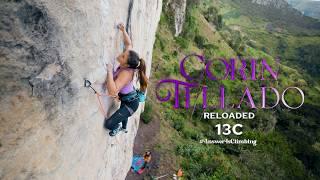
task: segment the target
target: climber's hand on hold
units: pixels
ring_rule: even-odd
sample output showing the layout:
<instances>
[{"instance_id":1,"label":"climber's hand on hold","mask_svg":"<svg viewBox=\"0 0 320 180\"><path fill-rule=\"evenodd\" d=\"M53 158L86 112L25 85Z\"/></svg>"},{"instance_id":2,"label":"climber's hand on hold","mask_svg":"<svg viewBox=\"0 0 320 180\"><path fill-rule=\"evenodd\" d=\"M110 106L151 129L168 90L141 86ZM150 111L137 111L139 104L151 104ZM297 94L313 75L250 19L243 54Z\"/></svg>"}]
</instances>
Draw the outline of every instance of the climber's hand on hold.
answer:
<instances>
[{"instance_id":1,"label":"climber's hand on hold","mask_svg":"<svg viewBox=\"0 0 320 180\"><path fill-rule=\"evenodd\" d=\"M113 70L113 65L111 63L107 63L109 64L106 64L107 70L108 72L112 72Z\"/></svg>"},{"instance_id":2,"label":"climber's hand on hold","mask_svg":"<svg viewBox=\"0 0 320 180\"><path fill-rule=\"evenodd\" d=\"M125 27L123 23L120 23L118 26L119 30L124 31L125 31Z\"/></svg>"},{"instance_id":3,"label":"climber's hand on hold","mask_svg":"<svg viewBox=\"0 0 320 180\"><path fill-rule=\"evenodd\" d=\"M132 42L125 28L125 25L122 23L121 22L118 26L119 29L121 29L119 30L123 32L124 42L125 46L125 50L133 49L132 48Z\"/></svg>"}]
</instances>

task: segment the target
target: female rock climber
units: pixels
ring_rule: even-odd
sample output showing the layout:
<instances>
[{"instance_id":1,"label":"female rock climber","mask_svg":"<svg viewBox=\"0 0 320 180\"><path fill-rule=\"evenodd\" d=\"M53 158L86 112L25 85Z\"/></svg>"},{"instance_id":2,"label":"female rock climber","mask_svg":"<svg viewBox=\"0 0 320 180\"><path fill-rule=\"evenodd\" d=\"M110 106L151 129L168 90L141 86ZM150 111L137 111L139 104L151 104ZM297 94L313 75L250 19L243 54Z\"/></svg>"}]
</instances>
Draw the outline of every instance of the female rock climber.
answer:
<instances>
[{"instance_id":1,"label":"female rock climber","mask_svg":"<svg viewBox=\"0 0 320 180\"><path fill-rule=\"evenodd\" d=\"M138 108L139 104L139 100L137 97L137 93L134 87L133 82L134 73L138 72L138 79L140 83L140 91L145 92L148 84L148 80L145 73L146 69L145 61L141 58L139 56L136 52L132 50L132 44L123 24L122 23L118 26L124 37L125 50L117 58L117 60L120 64L116 71L113 73L113 66L109 63L107 66L107 73L106 86L108 93L112 96L116 96L120 99L121 103L120 108L113 114L108 119L106 118L104 123L104 127L110 130L109 135L114 136L121 131L127 132L126 128L128 119Z\"/></svg>"}]
</instances>

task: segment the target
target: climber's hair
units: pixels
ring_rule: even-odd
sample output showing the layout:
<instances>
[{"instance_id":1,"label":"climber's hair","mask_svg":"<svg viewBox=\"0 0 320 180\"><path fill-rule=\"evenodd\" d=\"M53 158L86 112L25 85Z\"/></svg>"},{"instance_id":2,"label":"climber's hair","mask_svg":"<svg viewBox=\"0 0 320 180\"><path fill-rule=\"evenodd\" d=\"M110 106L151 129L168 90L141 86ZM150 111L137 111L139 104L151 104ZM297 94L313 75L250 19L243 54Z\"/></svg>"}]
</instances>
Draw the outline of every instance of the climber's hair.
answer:
<instances>
[{"instance_id":1,"label":"climber's hair","mask_svg":"<svg viewBox=\"0 0 320 180\"><path fill-rule=\"evenodd\" d=\"M144 92L145 92L148 84L148 79L146 75L146 65L144 59L140 58L139 57L139 56L135 51L131 50L129 50L128 62L129 68L138 69L139 69L139 73L138 76L140 83L140 90Z\"/></svg>"}]
</instances>

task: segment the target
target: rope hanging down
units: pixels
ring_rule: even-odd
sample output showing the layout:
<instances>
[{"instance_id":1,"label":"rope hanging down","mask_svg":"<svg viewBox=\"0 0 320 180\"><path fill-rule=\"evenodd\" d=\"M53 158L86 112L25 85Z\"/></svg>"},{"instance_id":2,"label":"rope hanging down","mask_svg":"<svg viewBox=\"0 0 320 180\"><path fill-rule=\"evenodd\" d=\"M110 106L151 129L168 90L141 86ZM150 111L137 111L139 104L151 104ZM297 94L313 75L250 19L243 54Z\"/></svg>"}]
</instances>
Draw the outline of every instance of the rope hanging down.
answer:
<instances>
[{"instance_id":1,"label":"rope hanging down","mask_svg":"<svg viewBox=\"0 0 320 180\"><path fill-rule=\"evenodd\" d=\"M96 95L99 103L99 108L102 113L103 113L104 117L106 117L106 114L107 116L105 109L104 111L103 105L101 101L100 96L106 96L115 98L118 96L114 96L102 93L97 92L91 85L92 83L88 80L85 79L84 82L84 87L87 87L92 89Z\"/></svg>"}]
</instances>

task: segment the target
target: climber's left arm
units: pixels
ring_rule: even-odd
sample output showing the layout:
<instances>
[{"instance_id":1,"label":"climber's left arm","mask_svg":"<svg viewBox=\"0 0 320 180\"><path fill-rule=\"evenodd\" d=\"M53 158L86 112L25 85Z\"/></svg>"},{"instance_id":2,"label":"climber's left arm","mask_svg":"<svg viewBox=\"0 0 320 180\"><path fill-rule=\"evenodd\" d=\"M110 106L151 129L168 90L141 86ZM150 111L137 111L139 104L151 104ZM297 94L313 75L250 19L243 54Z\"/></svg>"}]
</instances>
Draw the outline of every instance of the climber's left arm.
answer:
<instances>
[{"instance_id":1,"label":"climber's left arm","mask_svg":"<svg viewBox=\"0 0 320 180\"><path fill-rule=\"evenodd\" d=\"M123 33L125 48L127 50L132 49L132 43L130 38L128 34L125 29L125 27L123 23L120 23L119 26L119 28Z\"/></svg>"}]
</instances>

